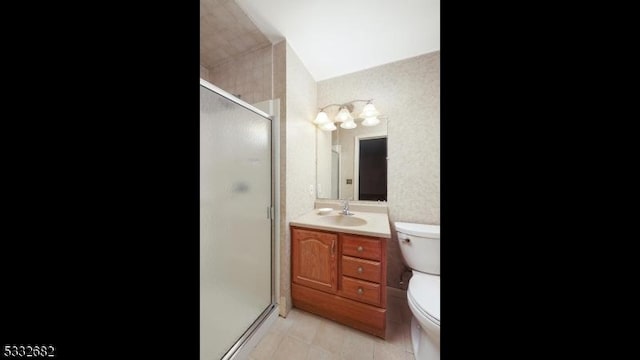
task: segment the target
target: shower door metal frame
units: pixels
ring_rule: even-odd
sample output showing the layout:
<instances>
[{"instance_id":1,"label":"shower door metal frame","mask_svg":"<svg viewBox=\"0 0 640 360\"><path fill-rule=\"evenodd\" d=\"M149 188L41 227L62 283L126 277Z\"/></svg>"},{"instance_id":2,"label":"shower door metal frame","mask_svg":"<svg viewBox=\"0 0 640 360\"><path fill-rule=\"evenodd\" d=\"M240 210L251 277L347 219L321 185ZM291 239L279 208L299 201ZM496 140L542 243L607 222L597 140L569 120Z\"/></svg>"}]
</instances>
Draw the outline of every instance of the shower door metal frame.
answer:
<instances>
[{"instance_id":1,"label":"shower door metal frame","mask_svg":"<svg viewBox=\"0 0 640 360\"><path fill-rule=\"evenodd\" d=\"M275 185L277 181L275 174L278 174L278 170L275 166L280 162L274 160L274 152L275 142L280 138L274 129L279 129L272 116L250 104L221 89L205 80L200 77L200 86L205 88L223 97L240 106L257 114L270 121L271 125L271 147L270 151L271 167L271 205L269 215L271 222L271 289L271 302L266 308L220 360L231 360L240 352L255 332L262 324L273 312L278 310L276 299L276 284L275 280L276 272L276 254L275 243L276 235L275 230L279 222L279 199L275 196L276 190Z\"/></svg>"}]
</instances>

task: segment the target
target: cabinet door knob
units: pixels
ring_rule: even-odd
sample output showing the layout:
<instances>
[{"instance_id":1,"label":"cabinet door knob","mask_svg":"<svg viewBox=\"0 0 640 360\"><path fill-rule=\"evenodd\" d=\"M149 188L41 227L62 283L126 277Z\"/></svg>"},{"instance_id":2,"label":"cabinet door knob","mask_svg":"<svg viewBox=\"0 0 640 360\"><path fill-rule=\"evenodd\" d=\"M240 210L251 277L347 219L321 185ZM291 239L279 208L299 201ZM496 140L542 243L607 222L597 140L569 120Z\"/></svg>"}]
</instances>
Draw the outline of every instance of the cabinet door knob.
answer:
<instances>
[{"instance_id":1,"label":"cabinet door knob","mask_svg":"<svg viewBox=\"0 0 640 360\"><path fill-rule=\"evenodd\" d=\"M358 246L357 249L358 252L362 252L363 251L363 247L362 246Z\"/></svg>"},{"instance_id":2,"label":"cabinet door knob","mask_svg":"<svg viewBox=\"0 0 640 360\"><path fill-rule=\"evenodd\" d=\"M360 275L363 271L363 269L360 265L357 269L357 271Z\"/></svg>"},{"instance_id":3,"label":"cabinet door knob","mask_svg":"<svg viewBox=\"0 0 640 360\"><path fill-rule=\"evenodd\" d=\"M362 295L364 292L363 288L361 287L360 286L357 290L357 293L360 295Z\"/></svg>"}]
</instances>

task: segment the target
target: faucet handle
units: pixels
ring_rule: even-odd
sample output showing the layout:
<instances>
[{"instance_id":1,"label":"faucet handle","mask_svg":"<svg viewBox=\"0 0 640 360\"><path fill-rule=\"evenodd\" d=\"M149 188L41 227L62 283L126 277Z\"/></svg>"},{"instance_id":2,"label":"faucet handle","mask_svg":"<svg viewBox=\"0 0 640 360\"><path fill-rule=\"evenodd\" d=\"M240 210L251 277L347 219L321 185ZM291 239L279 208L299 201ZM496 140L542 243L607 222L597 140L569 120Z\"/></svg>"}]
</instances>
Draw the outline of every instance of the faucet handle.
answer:
<instances>
[{"instance_id":1,"label":"faucet handle","mask_svg":"<svg viewBox=\"0 0 640 360\"><path fill-rule=\"evenodd\" d=\"M354 213L350 212L349 205L349 198L345 198L344 200L343 198L343 209L341 213L344 215L354 215L352 214Z\"/></svg>"}]
</instances>

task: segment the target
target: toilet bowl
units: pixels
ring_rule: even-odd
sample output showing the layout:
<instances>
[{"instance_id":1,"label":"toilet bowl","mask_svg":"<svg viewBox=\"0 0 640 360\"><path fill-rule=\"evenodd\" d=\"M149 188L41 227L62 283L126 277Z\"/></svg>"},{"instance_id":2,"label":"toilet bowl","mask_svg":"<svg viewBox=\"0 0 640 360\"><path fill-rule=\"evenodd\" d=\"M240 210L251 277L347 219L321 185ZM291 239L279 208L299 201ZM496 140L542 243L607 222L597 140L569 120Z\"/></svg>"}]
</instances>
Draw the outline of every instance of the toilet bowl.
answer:
<instances>
[{"instance_id":1,"label":"toilet bowl","mask_svg":"<svg viewBox=\"0 0 640 360\"><path fill-rule=\"evenodd\" d=\"M413 275L409 282L409 288L407 292L408 304L412 313L411 336L413 350L417 360L439 359L440 347L440 277L413 271Z\"/></svg>"},{"instance_id":2,"label":"toilet bowl","mask_svg":"<svg viewBox=\"0 0 640 360\"><path fill-rule=\"evenodd\" d=\"M395 225L402 254L405 261L412 270L412 276L409 281L407 293L408 304L412 313L411 328L411 341L416 360L440 360L440 253L439 248L440 230L438 225L430 225L396 222Z\"/></svg>"}]
</instances>

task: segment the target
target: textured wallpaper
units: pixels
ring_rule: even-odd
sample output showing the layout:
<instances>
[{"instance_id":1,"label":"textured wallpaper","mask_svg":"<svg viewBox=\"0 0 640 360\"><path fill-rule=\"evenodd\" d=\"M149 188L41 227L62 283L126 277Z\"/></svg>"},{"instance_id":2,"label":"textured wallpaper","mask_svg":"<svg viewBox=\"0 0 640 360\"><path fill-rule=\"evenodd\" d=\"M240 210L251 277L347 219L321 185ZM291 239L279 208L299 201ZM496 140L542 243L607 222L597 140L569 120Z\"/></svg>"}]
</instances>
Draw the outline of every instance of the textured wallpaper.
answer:
<instances>
[{"instance_id":1,"label":"textured wallpaper","mask_svg":"<svg viewBox=\"0 0 640 360\"><path fill-rule=\"evenodd\" d=\"M397 221L430 224L440 224L440 52L438 51L318 82L318 106L334 103L342 103L354 99L373 99L377 109L388 118L387 126L388 138L388 205L392 234L392 239L388 243L388 286L406 289L406 276L403 286L399 283L404 267L393 223Z\"/></svg>"},{"instance_id":2,"label":"textured wallpaper","mask_svg":"<svg viewBox=\"0 0 640 360\"><path fill-rule=\"evenodd\" d=\"M314 80L290 46L286 44L286 176L280 181L286 183L286 225L292 219L307 213L313 209L316 196L314 192L316 179L315 169L316 163L315 143L316 137L315 127L311 121L316 113L317 86ZM286 312L291 308L290 265L290 230L287 225L284 244L285 248L281 260L281 295L286 298Z\"/></svg>"}]
</instances>

